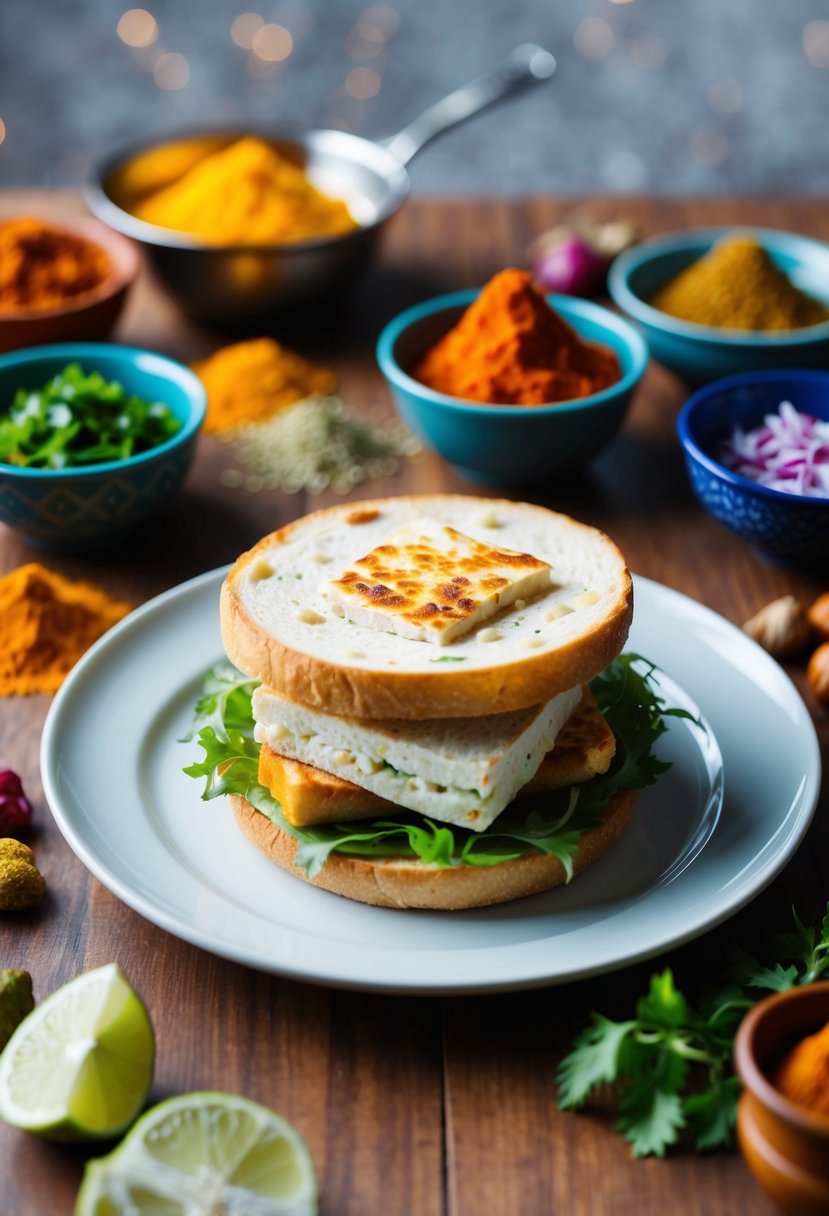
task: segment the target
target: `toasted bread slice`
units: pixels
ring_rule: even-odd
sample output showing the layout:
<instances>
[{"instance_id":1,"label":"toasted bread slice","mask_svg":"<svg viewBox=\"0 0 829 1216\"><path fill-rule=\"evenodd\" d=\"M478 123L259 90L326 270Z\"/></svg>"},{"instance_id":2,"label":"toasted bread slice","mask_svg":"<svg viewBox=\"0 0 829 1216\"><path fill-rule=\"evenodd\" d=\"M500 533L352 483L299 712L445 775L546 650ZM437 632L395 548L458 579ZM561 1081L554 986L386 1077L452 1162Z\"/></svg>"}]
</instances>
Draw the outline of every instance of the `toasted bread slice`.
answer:
<instances>
[{"instance_id":1,"label":"toasted bread slice","mask_svg":"<svg viewBox=\"0 0 829 1216\"><path fill-rule=\"evenodd\" d=\"M260 751L259 780L279 802L288 821L295 826L300 826L383 817L400 813L400 806L349 781L299 761L280 755L264 744ZM615 752L615 740L589 689L585 686L581 701L559 733L554 749L545 756L539 769L517 796L546 792L584 781L606 771Z\"/></svg>"},{"instance_id":2,"label":"toasted bread slice","mask_svg":"<svg viewBox=\"0 0 829 1216\"><path fill-rule=\"evenodd\" d=\"M588 681L619 654L632 618L632 586L625 562L615 545L602 532L539 506L451 494L396 498L336 506L307 516L268 536L235 563L222 589L221 632L229 658L242 670L285 698L334 715L377 720L475 717L529 708ZM339 616L327 595L332 583L362 557L376 551L406 523L426 518L501 552L525 553L552 568L545 576L546 587L475 624L463 636L440 647L378 628L378 620L362 625Z\"/></svg>"},{"instance_id":3,"label":"toasted bread slice","mask_svg":"<svg viewBox=\"0 0 829 1216\"><path fill-rule=\"evenodd\" d=\"M566 882L565 870L557 858L537 852L492 866L435 866L410 858L384 858L370 860L333 853L313 879L292 864L297 840L236 794L229 798L237 824L255 847L286 871L328 891L362 902L382 907L457 910L491 905L546 891ZM597 827L583 835L573 866L576 875L599 859L619 838L630 819L638 791L622 790L610 801Z\"/></svg>"}]
</instances>

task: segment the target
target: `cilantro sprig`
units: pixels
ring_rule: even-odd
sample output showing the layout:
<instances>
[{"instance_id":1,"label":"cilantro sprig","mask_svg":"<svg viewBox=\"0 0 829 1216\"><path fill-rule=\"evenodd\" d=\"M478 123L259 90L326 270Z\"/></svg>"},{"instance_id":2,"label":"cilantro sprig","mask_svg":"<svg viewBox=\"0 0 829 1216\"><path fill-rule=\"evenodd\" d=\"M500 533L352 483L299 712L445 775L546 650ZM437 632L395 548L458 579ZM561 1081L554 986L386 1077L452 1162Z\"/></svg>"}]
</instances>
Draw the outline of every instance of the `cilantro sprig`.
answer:
<instances>
[{"instance_id":1,"label":"cilantro sprig","mask_svg":"<svg viewBox=\"0 0 829 1216\"><path fill-rule=\"evenodd\" d=\"M107 380L97 372L86 373L78 363L68 365L40 389L20 388L11 403L0 412L0 463L24 467L55 469L92 465L133 456L163 444L180 430L181 422L166 403L147 400L127 392L119 382Z\"/></svg>"},{"instance_id":2,"label":"cilantro sprig","mask_svg":"<svg viewBox=\"0 0 829 1216\"><path fill-rule=\"evenodd\" d=\"M599 1086L615 1085L618 1098L618 1129L629 1142L634 1156L662 1156L686 1128L699 1151L731 1145L741 1087L732 1067L733 1040L742 1017L763 995L814 982L829 973L829 904L819 930L804 926L793 909L795 931L778 935L770 941L768 962L759 963L745 953L736 952L718 987L706 993L696 1009L676 987L670 969L652 977L648 993L637 1002L632 1019L615 1022L595 1012L560 1065L558 1077L558 1102L561 1109L579 1109Z\"/></svg>"},{"instance_id":3,"label":"cilantro sprig","mask_svg":"<svg viewBox=\"0 0 829 1216\"><path fill-rule=\"evenodd\" d=\"M666 728L667 716L689 716L685 711L666 707L654 688L652 665L633 654L622 656L590 685L617 739L617 751L609 771L580 786L523 800L499 816L489 829L480 833L431 821L427 817L404 811L394 818L297 828L288 822L277 800L258 781L259 745L254 742L251 697L256 684L225 662L208 672L188 739L197 738L205 757L184 770L188 775L205 780L204 800L225 794L240 794L298 842L294 862L312 877L333 853L370 858L395 856L417 858L427 864L490 866L538 852L558 858L569 882L583 834L595 827L608 803L621 789L642 789L669 766L654 755L653 746Z\"/></svg>"}]
</instances>

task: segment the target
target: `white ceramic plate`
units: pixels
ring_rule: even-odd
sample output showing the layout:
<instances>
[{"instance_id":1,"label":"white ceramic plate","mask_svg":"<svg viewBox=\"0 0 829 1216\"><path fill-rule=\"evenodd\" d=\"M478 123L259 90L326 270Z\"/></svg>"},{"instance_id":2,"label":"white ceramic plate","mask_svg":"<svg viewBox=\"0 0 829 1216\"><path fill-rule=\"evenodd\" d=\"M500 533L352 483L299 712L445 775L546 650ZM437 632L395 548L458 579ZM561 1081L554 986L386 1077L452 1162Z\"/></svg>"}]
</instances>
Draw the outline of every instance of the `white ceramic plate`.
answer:
<instances>
[{"instance_id":1,"label":"white ceramic plate","mask_svg":"<svg viewBox=\"0 0 829 1216\"><path fill-rule=\"evenodd\" d=\"M44 731L41 760L45 792L60 829L83 863L124 902L171 933L227 958L299 979L347 987L417 993L480 992L546 985L611 970L686 941L721 921L755 895L782 869L806 831L818 794L821 764L813 725L799 695L780 667L740 631L702 605L646 579L636 581L636 616L628 647L645 655L670 675L661 681L668 698L702 708L709 730L675 718L660 743L660 754L674 762L671 770L640 795L631 826L609 854L567 888L488 909L450 913L387 910L363 906L309 886L266 861L238 831L224 800L200 801L200 783L183 775L182 767L203 754L195 743L181 744L205 670L222 656L218 622L218 593L224 571L213 571L174 589L140 608L103 638L76 667L54 701Z\"/></svg>"}]
</instances>

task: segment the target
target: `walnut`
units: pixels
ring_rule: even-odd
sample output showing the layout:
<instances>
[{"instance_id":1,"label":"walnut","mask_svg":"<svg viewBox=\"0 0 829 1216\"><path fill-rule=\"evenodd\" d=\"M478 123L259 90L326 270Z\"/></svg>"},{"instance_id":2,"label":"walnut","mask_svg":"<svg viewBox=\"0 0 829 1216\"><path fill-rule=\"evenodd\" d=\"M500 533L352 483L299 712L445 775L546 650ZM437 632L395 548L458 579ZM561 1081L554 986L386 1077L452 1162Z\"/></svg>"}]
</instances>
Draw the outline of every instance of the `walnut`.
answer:
<instances>
[{"instance_id":1,"label":"walnut","mask_svg":"<svg viewBox=\"0 0 829 1216\"><path fill-rule=\"evenodd\" d=\"M807 618L814 632L823 643L829 641L829 593L824 593L815 600L807 611Z\"/></svg>"},{"instance_id":2,"label":"walnut","mask_svg":"<svg viewBox=\"0 0 829 1216\"><path fill-rule=\"evenodd\" d=\"M803 606L793 595L788 595L768 603L743 625L744 631L756 641L774 657L778 659L792 657L804 649L810 639L811 631Z\"/></svg>"},{"instance_id":3,"label":"walnut","mask_svg":"<svg viewBox=\"0 0 829 1216\"><path fill-rule=\"evenodd\" d=\"M814 699L824 708L829 709L829 642L824 642L815 650L810 659L807 668L807 677Z\"/></svg>"}]
</instances>

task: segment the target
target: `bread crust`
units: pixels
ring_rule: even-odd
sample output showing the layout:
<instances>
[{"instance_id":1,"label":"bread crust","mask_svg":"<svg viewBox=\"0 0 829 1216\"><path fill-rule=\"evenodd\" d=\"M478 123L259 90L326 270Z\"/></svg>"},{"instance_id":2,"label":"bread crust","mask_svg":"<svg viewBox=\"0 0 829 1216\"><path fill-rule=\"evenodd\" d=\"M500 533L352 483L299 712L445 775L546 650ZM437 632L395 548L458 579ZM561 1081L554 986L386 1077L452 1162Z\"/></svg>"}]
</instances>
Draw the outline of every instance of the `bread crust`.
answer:
<instances>
[{"instance_id":1,"label":"bread crust","mask_svg":"<svg viewBox=\"0 0 829 1216\"><path fill-rule=\"evenodd\" d=\"M250 805L241 795L229 796L237 825L257 849L287 872L325 890L363 903L390 908L414 908L452 911L498 904L545 891L565 883L564 866L555 858L538 852L493 866L437 867L409 858L385 858L374 861L337 854L330 855L323 868L312 878L293 864L297 840ZM584 835L573 864L576 875L599 859L615 843L628 824L637 795L636 790L623 790L616 794L607 807L598 826Z\"/></svg>"},{"instance_id":2,"label":"bread crust","mask_svg":"<svg viewBox=\"0 0 829 1216\"><path fill-rule=\"evenodd\" d=\"M287 647L249 618L238 596L237 583L246 566L266 549L287 542L299 527L344 508L337 506L307 515L266 537L236 561L222 587L220 609L222 639L229 659L242 671L287 698L338 716L371 719L409 719L472 717L529 708L587 681L608 666L623 648L633 615L633 586L622 555L610 539L587 525L576 525L600 536L615 553L624 572L622 588L610 610L591 630L554 649L488 668L423 671L376 670L335 663ZM362 511L381 511L402 499L380 499L358 504ZM511 501L469 498L472 506L516 508ZM434 495L422 499L425 505L460 496ZM420 496L409 496L401 501L418 502Z\"/></svg>"}]
</instances>

